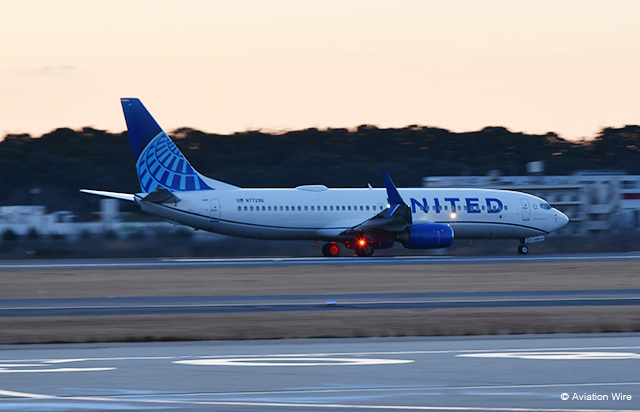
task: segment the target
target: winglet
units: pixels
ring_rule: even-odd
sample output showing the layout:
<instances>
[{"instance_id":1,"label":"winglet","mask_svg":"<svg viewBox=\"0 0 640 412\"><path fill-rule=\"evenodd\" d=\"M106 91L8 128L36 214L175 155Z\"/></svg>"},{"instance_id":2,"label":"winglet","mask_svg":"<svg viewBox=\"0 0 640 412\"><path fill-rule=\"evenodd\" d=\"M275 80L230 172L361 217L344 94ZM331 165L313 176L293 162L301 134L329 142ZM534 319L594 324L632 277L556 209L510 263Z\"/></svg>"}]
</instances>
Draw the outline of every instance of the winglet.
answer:
<instances>
[{"instance_id":1,"label":"winglet","mask_svg":"<svg viewBox=\"0 0 640 412\"><path fill-rule=\"evenodd\" d=\"M388 201L391 206L396 205L406 205L406 204L401 197L398 191L389 174L385 171L382 171L385 185L387 191Z\"/></svg>"}]
</instances>

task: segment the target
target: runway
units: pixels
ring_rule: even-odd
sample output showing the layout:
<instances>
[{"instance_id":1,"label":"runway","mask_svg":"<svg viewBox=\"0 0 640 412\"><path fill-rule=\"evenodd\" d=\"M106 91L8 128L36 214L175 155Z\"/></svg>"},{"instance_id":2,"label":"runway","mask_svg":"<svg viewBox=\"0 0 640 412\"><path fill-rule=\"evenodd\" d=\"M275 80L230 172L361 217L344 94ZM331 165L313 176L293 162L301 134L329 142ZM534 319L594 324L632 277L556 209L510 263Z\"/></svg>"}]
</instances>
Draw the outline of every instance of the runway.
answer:
<instances>
[{"instance_id":1,"label":"runway","mask_svg":"<svg viewBox=\"0 0 640 412\"><path fill-rule=\"evenodd\" d=\"M155 269L182 268L221 268L244 267L276 267L299 266L366 266L389 265L428 265L451 264L486 264L567 262L640 261L640 252L622 253L540 255L476 256L453 256L439 255L417 256L376 256L368 258L353 257L337 257L333 258L315 257L292 258L288 257L266 258L164 258L142 259L67 259L45 260L24 260L4 261L0 262L0 270L64 269L68 270L79 269Z\"/></svg>"},{"instance_id":2,"label":"runway","mask_svg":"<svg viewBox=\"0 0 640 412\"><path fill-rule=\"evenodd\" d=\"M589 306L640 306L640 289L624 290L521 291L444 293L382 293L306 295L217 296L147 297L117 298L18 299L0 299L0 317L96 316L127 315L164 315L218 313L249 313L272 312L372 310L487 308L545 307Z\"/></svg>"},{"instance_id":3,"label":"runway","mask_svg":"<svg viewBox=\"0 0 640 412\"><path fill-rule=\"evenodd\" d=\"M227 342L47 345L3 346L0 364L0 410L65 411L125 411L166 410L199 411L222 410L231 411L378 410L558 412L594 411L640 411L640 355L639 334L606 334L602 335L536 335L512 337L417 338L295 340Z\"/></svg>"}]
</instances>

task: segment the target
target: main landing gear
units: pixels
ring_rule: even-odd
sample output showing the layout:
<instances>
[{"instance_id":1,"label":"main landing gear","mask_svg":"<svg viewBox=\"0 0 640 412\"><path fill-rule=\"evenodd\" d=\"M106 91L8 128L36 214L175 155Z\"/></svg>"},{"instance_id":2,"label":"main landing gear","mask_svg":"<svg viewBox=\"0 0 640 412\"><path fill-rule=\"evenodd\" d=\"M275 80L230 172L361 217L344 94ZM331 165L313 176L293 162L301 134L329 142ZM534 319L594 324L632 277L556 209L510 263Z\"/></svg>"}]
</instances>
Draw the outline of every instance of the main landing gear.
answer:
<instances>
[{"instance_id":1,"label":"main landing gear","mask_svg":"<svg viewBox=\"0 0 640 412\"><path fill-rule=\"evenodd\" d=\"M369 244L367 243L361 244L363 243L359 244L358 245L355 250L356 254L360 257L369 257L373 255L374 251L373 247Z\"/></svg>"},{"instance_id":2,"label":"main landing gear","mask_svg":"<svg viewBox=\"0 0 640 412\"><path fill-rule=\"evenodd\" d=\"M322 252L325 257L335 257L339 256L340 252L340 247L337 243L333 242L332 243L328 243L324 244L322 248Z\"/></svg>"},{"instance_id":3,"label":"main landing gear","mask_svg":"<svg viewBox=\"0 0 640 412\"><path fill-rule=\"evenodd\" d=\"M355 250L356 255L360 257L369 257L373 255L374 249L370 242L362 241L355 242L347 242L346 246L347 248ZM326 257L335 257L339 256L340 252L340 248L339 243L333 242L324 244L322 248L322 254Z\"/></svg>"}]
</instances>

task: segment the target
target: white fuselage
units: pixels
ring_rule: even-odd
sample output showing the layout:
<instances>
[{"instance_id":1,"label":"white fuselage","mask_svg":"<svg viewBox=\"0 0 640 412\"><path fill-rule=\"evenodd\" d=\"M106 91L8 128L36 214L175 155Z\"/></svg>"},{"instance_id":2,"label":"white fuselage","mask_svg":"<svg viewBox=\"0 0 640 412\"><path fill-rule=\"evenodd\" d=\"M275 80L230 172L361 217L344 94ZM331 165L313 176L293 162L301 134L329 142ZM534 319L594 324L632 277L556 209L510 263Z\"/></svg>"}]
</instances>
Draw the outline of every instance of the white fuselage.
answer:
<instances>
[{"instance_id":1,"label":"white fuselage","mask_svg":"<svg viewBox=\"0 0 640 412\"><path fill-rule=\"evenodd\" d=\"M339 240L343 232L371 218L387 208L387 193L385 189L328 189L323 186L304 186L294 189L246 189L190 191L178 193L180 202L157 204L141 200L144 195L136 195L136 201L142 210L166 219L211 232L241 237L265 239L318 240ZM567 217L542 199L525 193L500 190L476 189L442 189L416 188L398 190L405 203L411 208L413 224L432 222L448 224L452 227L456 239L511 238L519 239L544 235L567 224Z\"/></svg>"}]
</instances>

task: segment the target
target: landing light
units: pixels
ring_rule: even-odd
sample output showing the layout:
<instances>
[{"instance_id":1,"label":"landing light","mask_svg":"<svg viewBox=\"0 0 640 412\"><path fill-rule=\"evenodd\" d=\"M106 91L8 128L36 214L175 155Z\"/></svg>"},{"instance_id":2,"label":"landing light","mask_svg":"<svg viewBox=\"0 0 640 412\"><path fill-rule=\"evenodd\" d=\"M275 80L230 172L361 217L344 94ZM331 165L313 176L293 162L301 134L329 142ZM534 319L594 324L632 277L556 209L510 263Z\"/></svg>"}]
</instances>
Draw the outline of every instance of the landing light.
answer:
<instances>
[{"instance_id":1,"label":"landing light","mask_svg":"<svg viewBox=\"0 0 640 412\"><path fill-rule=\"evenodd\" d=\"M452 219L456 219L457 218L457 214L456 212L452 212L450 215L451 220Z\"/></svg>"},{"instance_id":2,"label":"landing light","mask_svg":"<svg viewBox=\"0 0 640 412\"><path fill-rule=\"evenodd\" d=\"M366 240L362 239L361 238L358 242L360 246L365 246L366 244Z\"/></svg>"}]
</instances>

